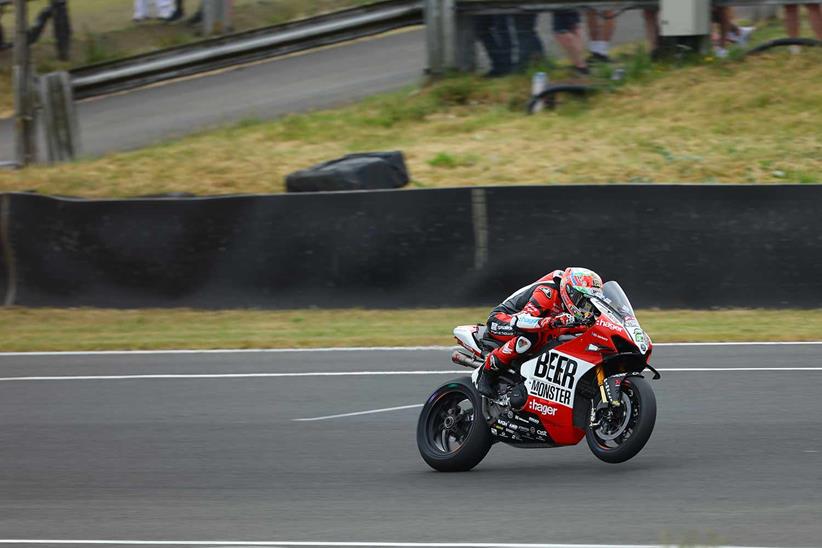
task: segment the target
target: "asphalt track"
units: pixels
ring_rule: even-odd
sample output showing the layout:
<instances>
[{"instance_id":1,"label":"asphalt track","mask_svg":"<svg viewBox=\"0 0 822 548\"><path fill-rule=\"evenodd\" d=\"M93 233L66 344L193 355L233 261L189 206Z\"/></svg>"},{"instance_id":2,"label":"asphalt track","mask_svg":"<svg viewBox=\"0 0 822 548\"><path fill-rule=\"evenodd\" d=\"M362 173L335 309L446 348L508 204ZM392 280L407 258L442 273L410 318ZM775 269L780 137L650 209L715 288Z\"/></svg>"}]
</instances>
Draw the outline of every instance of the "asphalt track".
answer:
<instances>
[{"instance_id":1,"label":"asphalt track","mask_svg":"<svg viewBox=\"0 0 822 548\"><path fill-rule=\"evenodd\" d=\"M645 451L623 465L607 465L595 459L585 445L555 450L520 450L500 445L471 473L447 475L431 471L419 458L414 437L418 407L300 422L304 419L421 404L433 388L453 377L446 350L384 351L0 356L0 539L92 539L247 542L435 542L636 544L705 542L755 546L822 546L822 429L819 418L822 345L756 345L752 346L669 346L656 348L655 366L669 370L654 384L659 404L657 427ZM87 378L137 375L154 377L109 379ZM757 371L728 371L724 368L769 368ZM271 376L280 373L316 373L304 376ZM193 374L216 375L208 378L185 378ZM55 376L86 379L43 380Z\"/></svg>"},{"instance_id":2,"label":"asphalt track","mask_svg":"<svg viewBox=\"0 0 822 548\"><path fill-rule=\"evenodd\" d=\"M351 102L374 94L397 90L420 81L426 64L424 30L414 28L377 37L250 65L196 78L190 78L82 102L78 106L78 116L84 156L97 156L110 152L134 149L221 125L249 119L271 119L290 113L330 107ZM640 39L644 36L639 13L630 12L620 17L614 42L623 43ZM11 120L0 120L0 161L12 159L14 154L13 124ZM560 55L547 31L549 18L542 17L540 27L543 40L554 55Z\"/></svg>"}]
</instances>

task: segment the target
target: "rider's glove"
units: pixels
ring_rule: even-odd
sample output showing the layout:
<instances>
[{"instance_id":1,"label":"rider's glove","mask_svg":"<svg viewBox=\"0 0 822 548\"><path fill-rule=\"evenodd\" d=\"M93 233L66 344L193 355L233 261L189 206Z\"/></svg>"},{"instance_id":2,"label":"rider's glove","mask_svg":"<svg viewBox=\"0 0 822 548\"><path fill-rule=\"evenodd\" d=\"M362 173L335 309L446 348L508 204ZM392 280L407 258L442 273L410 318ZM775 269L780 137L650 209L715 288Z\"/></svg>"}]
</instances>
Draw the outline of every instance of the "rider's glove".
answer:
<instances>
[{"instance_id":1,"label":"rider's glove","mask_svg":"<svg viewBox=\"0 0 822 548\"><path fill-rule=\"evenodd\" d=\"M577 323L575 318L572 314L566 313L562 313L550 319L549 327L554 328L565 328L575 326Z\"/></svg>"}]
</instances>

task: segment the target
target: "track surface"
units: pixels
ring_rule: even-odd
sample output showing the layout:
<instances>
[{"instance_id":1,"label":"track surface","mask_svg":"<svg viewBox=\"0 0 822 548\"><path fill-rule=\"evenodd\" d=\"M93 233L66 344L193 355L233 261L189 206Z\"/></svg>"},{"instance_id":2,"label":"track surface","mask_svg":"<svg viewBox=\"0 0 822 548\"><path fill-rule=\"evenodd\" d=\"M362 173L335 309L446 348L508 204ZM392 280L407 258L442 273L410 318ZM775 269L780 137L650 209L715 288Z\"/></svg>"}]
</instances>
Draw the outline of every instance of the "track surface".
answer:
<instances>
[{"instance_id":1,"label":"track surface","mask_svg":"<svg viewBox=\"0 0 822 548\"><path fill-rule=\"evenodd\" d=\"M0 381L0 530L4 539L137 539L148 540L500 542L639 543L711 541L758 546L819 546L822 542L822 444L818 400L822 372L722 372L668 372L655 386L659 404L657 428L645 450L631 462L615 466L596 461L585 445L555 450L519 450L498 444L473 473L448 475L430 471L417 454L414 436L418 408L311 422L292 420L422 403L432 389L451 375L348 376L203 379ZM444 350L334 352L0 357L0 377L155 374L453 370ZM659 347L654 364L659 368L720 367L819 367L822 346Z\"/></svg>"},{"instance_id":2,"label":"track surface","mask_svg":"<svg viewBox=\"0 0 822 548\"><path fill-rule=\"evenodd\" d=\"M249 119L271 119L290 113L329 107L357 100L373 94L397 90L421 80L425 66L424 30L413 29L290 57L277 59L202 77L182 80L79 103L78 113L84 155L95 156L110 152L133 149L223 124ZM641 18L637 13L627 13L620 18L615 42L623 43L643 37ZM11 160L14 154L13 125L10 119L0 122L0 160ZM542 17L541 26L544 41L554 55L559 54L547 31L549 17Z\"/></svg>"}]
</instances>

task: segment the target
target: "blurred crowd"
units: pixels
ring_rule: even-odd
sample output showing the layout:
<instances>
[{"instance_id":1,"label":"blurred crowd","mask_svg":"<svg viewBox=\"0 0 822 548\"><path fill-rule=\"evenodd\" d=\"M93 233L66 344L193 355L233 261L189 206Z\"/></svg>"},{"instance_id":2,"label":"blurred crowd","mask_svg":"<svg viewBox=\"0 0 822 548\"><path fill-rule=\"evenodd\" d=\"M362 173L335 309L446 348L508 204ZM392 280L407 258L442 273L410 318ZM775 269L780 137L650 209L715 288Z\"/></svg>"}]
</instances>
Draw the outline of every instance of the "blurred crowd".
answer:
<instances>
[{"instance_id":1,"label":"blurred crowd","mask_svg":"<svg viewBox=\"0 0 822 548\"><path fill-rule=\"evenodd\" d=\"M183 0L134 0L134 10L133 21L140 22L153 18L159 19L169 22L178 20L182 18L184 14Z\"/></svg>"},{"instance_id":2,"label":"blurred crowd","mask_svg":"<svg viewBox=\"0 0 822 548\"><path fill-rule=\"evenodd\" d=\"M478 16L475 21L477 38L483 46L491 62L491 69L487 76L496 77L523 70L532 63L544 58L544 47L537 30L538 14L515 14L511 15L490 15ZM552 12L552 31L554 38L567 56L575 72L582 76L590 74L590 66L596 62L611 62L610 53L611 45L617 24L617 13L613 11L591 9L585 10L563 9ZM721 58L728 57L730 45L744 46L754 28L736 25L733 8L727 7L715 7L712 12L714 54ZM658 50L660 33L658 9L643 9L643 16L647 46L653 57ZM799 5L793 4L785 7L785 24L789 37L799 37L800 28ZM822 40L822 4L806 4L810 22L817 39ZM587 29L587 40L582 31Z\"/></svg>"},{"instance_id":3,"label":"blurred crowd","mask_svg":"<svg viewBox=\"0 0 822 548\"><path fill-rule=\"evenodd\" d=\"M544 46L537 32L538 14L480 15L476 19L477 36L490 58L492 67L489 76L500 76L522 69L544 56ZM606 10L564 10L553 11L552 33L555 39L568 56L575 71L582 75L588 74L592 63L609 61L611 43L617 24L617 13ZM713 8L714 38L715 55L725 57L731 44L745 45L752 28L739 26L735 23L733 10L729 7ZM133 21L140 22L153 18L169 22L181 20L185 16L184 0L134 0ZM64 27L70 30L67 7L71 0L49 0L49 5L41 11L29 34L29 42L36 41L49 18L58 19L54 14L66 13ZM658 9L643 9L643 16L647 43L650 52L657 51L659 36ZM789 37L796 38L800 35L800 6L796 4L785 5L785 27ZM822 3L805 4L814 36L822 41ZM0 0L0 50L11 48L11 44L3 34L2 15L12 4L12 0ZM202 1L188 23L195 24L201 21L203 10ZM583 33L583 22L587 32L587 40Z\"/></svg>"},{"instance_id":4,"label":"blurred crowd","mask_svg":"<svg viewBox=\"0 0 822 548\"><path fill-rule=\"evenodd\" d=\"M185 16L184 0L135 0L133 21L139 23L153 18L168 22L173 22L181 19ZM204 7L201 1L199 7L187 21L189 25L199 24L202 20Z\"/></svg>"}]
</instances>

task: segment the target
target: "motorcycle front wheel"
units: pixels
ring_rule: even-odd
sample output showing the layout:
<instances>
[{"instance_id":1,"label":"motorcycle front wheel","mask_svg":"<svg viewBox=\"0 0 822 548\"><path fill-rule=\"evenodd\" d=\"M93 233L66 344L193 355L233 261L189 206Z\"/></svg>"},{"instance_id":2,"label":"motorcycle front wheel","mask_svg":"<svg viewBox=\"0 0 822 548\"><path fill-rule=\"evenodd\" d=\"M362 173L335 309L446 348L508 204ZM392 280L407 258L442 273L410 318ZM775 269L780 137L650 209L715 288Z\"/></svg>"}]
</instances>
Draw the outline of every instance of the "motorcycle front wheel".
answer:
<instances>
[{"instance_id":1,"label":"motorcycle front wheel","mask_svg":"<svg viewBox=\"0 0 822 548\"><path fill-rule=\"evenodd\" d=\"M638 454L648 441L654 428L656 417L656 398L650 383L644 377L632 376L623 379L621 386L621 406L599 413L597 426L587 428L586 439L589 447L596 457L605 462L612 463L623 463ZM593 404L599 403L599 397Z\"/></svg>"},{"instance_id":2,"label":"motorcycle front wheel","mask_svg":"<svg viewBox=\"0 0 822 548\"><path fill-rule=\"evenodd\" d=\"M470 377L456 379L436 389L423 407L418 421L417 432L417 444L423 460L434 469L443 472L468 471L477 465L487 454L492 444L490 429L482 411L482 397L476 390Z\"/></svg>"}]
</instances>

